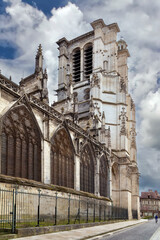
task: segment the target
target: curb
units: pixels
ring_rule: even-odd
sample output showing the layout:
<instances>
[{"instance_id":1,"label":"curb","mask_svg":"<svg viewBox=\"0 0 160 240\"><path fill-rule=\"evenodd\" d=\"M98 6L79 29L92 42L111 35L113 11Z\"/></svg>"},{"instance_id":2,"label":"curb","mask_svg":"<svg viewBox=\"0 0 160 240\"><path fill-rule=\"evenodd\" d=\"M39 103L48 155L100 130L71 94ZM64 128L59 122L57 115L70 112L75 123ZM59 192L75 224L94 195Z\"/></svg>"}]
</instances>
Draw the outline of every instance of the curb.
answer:
<instances>
[{"instance_id":1,"label":"curb","mask_svg":"<svg viewBox=\"0 0 160 240\"><path fill-rule=\"evenodd\" d=\"M100 236L104 236L103 235L118 231L124 229L135 226L141 224L143 224L149 221L143 221L145 222L141 222L137 223L127 226L119 228L105 232L95 235L93 235L80 239L83 240L88 240L88 239Z\"/></svg>"}]
</instances>

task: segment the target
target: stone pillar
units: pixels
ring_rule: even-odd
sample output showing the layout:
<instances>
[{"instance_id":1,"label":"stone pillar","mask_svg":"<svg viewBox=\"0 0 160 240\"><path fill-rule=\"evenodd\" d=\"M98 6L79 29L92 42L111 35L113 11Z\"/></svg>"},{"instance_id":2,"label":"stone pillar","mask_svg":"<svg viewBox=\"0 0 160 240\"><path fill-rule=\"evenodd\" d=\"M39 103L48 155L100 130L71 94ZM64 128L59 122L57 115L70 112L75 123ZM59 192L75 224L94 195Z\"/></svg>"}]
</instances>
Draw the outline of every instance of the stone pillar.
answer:
<instances>
[{"instance_id":1,"label":"stone pillar","mask_svg":"<svg viewBox=\"0 0 160 240\"><path fill-rule=\"evenodd\" d=\"M95 194L95 195L99 196L100 195L100 191L99 178L99 168L100 160L97 156L96 160L95 169L95 192L94 190Z\"/></svg>"},{"instance_id":2,"label":"stone pillar","mask_svg":"<svg viewBox=\"0 0 160 240\"><path fill-rule=\"evenodd\" d=\"M84 77L84 52L83 48L81 48L80 53L81 53L81 57L80 62L81 60L80 71L81 71L80 74L80 80L83 81Z\"/></svg>"},{"instance_id":3,"label":"stone pillar","mask_svg":"<svg viewBox=\"0 0 160 240\"><path fill-rule=\"evenodd\" d=\"M50 184L51 182L51 177L50 170L51 172L50 159L50 147L51 149L50 143L46 140L43 141L42 156L42 182L47 183L45 184Z\"/></svg>"},{"instance_id":4,"label":"stone pillar","mask_svg":"<svg viewBox=\"0 0 160 240\"><path fill-rule=\"evenodd\" d=\"M79 154L75 154L74 158L75 162L74 167L74 189L78 191L80 190L80 158Z\"/></svg>"},{"instance_id":5,"label":"stone pillar","mask_svg":"<svg viewBox=\"0 0 160 240\"><path fill-rule=\"evenodd\" d=\"M112 169L111 164L109 164L108 177L108 197L112 199Z\"/></svg>"},{"instance_id":6,"label":"stone pillar","mask_svg":"<svg viewBox=\"0 0 160 240\"><path fill-rule=\"evenodd\" d=\"M139 192L139 177L138 173L134 172L136 173L132 173L132 209L133 211L137 211L137 216L139 220L140 218L140 207Z\"/></svg>"},{"instance_id":7,"label":"stone pillar","mask_svg":"<svg viewBox=\"0 0 160 240\"><path fill-rule=\"evenodd\" d=\"M132 209L131 202L132 198L131 189L131 170L128 166L127 164L121 164L120 167L120 179L119 183L120 189L120 195L119 206L123 208L128 209L128 219L132 219Z\"/></svg>"}]
</instances>

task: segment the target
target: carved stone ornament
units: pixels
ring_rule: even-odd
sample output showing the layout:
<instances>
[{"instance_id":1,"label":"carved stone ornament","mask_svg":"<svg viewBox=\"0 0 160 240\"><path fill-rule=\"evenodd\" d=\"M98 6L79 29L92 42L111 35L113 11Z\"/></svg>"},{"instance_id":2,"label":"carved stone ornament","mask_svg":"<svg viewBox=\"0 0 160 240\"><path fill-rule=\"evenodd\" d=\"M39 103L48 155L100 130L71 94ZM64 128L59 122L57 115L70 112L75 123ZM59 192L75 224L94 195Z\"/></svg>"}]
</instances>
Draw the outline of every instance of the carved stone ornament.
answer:
<instances>
[{"instance_id":1,"label":"carved stone ornament","mask_svg":"<svg viewBox=\"0 0 160 240\"><path fill-rule=\"evenodd\" d=\"M113 174L115 178L117 178L119 174L119 168L118 163L115 162L112 166L112 174Z\"/></svg>"},{"instance_id":2,"label":"carved stone ornament","mask_svg":"<svg viewBox=\"0 0 160 240\"><path fill-rule=\"evenodd\" d=\"M132 171L130 167L128 165L127 169L126 176L131 179Z\"/></svg>"},{"instance_id":3,"label":"carved stone ornament","mask_svg":"<svg viewBox=\"0 0 160 240\"><path fill-rule=\"evenodd\" d=\"M125 109L123 106L121 113L121 115L119 115L119 119L121 120L121 125L120 123L121 128L120 131L120 135L125 135L126 137L127 133L126 126L126 121L128 121L128 119L126 115Z\"/></svg>"},{"instance_id":4,"label":"carved stone ornament","mask_svg":"<svg viewBox=\"0 0 160 240\"><path fill-rule=\"evenodd\" d=\"M135 110L135 105L133 99L131 97L131 110Z\"/></svg>"},{"instance_id":5,"label":"carved stone ornament","mask_svg":"<svg viewBox=\"0 0 160 240\"><path fill-rule=\"evenodd\" d=\"M108 127L108 129L106 131L106 135L108 139L108 147L111 147L111 134L110 127Z\"/></svg>"},{"instance_id":6,"label":"carved stone ornament","mask_svg":"<svg viewBox=\"0 0 160 240\"><path fill-rule=\"evenodd\" d=\"M131 140L131 148L135 148L136 150L136 134L137 136L136 132L135 127L132 127L130 132Z\"/></svg>"},{"instance_id":7,"label":"carved stone ornament","mask_svg":"<svg viewBox=\"0 0 160 240\"><path fill-rule=\"evenodd\" d=\"M123 78L121 78L120 81L120 92L122 92L126 93L126 84Z\"/></svg>"},{"instance_id":8,"label":"carved stone ornament","mask_svg":"<svg viewBox=\"0 0 160 240\"><path fill-rule=\"evenodd\" d=\"M97 74L95 72L92 76L91 81L91 88L96 87L98 87L100 90L100 80Z\"/></svg>"}]
</instances>

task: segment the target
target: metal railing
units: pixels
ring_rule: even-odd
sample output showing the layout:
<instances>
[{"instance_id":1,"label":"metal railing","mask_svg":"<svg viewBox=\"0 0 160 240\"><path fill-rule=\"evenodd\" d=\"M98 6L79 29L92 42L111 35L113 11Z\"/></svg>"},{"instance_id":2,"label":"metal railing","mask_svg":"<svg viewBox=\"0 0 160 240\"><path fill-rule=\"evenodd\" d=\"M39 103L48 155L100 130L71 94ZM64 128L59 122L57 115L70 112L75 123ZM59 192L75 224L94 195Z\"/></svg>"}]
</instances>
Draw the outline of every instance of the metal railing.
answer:
<instances>
[{"instance_id":1,"label":"metal railing","mask_svg":"<svg viewBox=\"0 0 160 240\"><path fill-rule=\"evenodd\" d=\"M91 198L77 195L58 192L52 192L53 195L49 194L44 194L38 189L37 193L30 191L31 192L19 190L17 188L10 190L0 189L0 229L4 230L9 229L15 234L17 228L46 226L59 225L82 223L87 223L92 222L123 219L128 219L128 210L123 208L119 208L108 204L108 201L96 199Z\"/></svg>"}]
</instances>

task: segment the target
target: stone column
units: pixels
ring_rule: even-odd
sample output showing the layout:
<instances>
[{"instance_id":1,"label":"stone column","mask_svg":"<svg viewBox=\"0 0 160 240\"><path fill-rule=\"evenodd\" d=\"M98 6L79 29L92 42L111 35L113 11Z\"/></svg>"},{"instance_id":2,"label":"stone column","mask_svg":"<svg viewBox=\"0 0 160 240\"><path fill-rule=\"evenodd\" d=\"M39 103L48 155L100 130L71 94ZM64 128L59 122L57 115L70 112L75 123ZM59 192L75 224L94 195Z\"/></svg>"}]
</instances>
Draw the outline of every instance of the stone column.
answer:
<instances>
[{"instance_id":1,"label":"stone column","mask_svg":"<svg viewBox=\"0 0 160 240\"><path fill-rule=\"evenodd\" d=\"M96 158L95 171L95 191L94 189L95 195L99 196L100 195L100 191L99 178L99 161L100 163L99 157Z\"/></svg>"},{"instance_id":2,"label":"stone column","mask_svg":"<svg viewBox=\"0 0 160 240\"><path fill-rule=\"evenodd\" d=\"M84 60L83 62L84 58L84 51L82 47L80 51L81 55L80 62L81 60L80 67L80 72L81 70L80 75L80 80L83 81L84 77Z\"/></svg>"},{"instance_id":3,"label":"stone column","mask_svg":"<svg viewBox=\"0 0 160 240\"><path fill-rule=\"evenodd\" d=\"M43 141L42 156L42 182L47 183L45 184L50 184L51 182L51 177L50 170L51 172L50 159L50 149L51 147L49 141L45 140Z\"/></svg>"},{"instance_id":4,"label":"stone column","mask_svg":"<svg viewBox=\"0 0 160 240\"><path fill-rule=\"evenodd\" d=\"M108 192L107 195L108 193L108 197L112 199L112 169L111 164L109 164L108 177Z\"/></svg>"},{"instance_id":5,"label":"stone column","mask_svg":"<svg viewBox=\"0 0 160 240\"><path fill-rule=\"evenodd\" d=\"M48 116L44 116L43 123L43 133L44 139L42 145L42 163L41 167L42 171L42 182L47 183L45 184L50 184L51 182L51 175L50 170L51 172L50 159L50 152L51 146L49 140L49 120Z\"/></svg>"},{"instance_id":6,"label":"stone column","mask_svg":"<svg viewBox=\"0 0 160 240\"><path fill-rule=\"evenodd\" d=\"M74 167L74 189L78 191L80 190L80 158L79 154L75 154L74 159L75 162Z\"/></svg>"}]
</instances>

